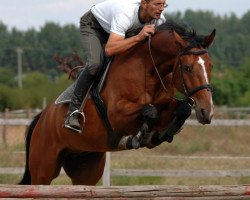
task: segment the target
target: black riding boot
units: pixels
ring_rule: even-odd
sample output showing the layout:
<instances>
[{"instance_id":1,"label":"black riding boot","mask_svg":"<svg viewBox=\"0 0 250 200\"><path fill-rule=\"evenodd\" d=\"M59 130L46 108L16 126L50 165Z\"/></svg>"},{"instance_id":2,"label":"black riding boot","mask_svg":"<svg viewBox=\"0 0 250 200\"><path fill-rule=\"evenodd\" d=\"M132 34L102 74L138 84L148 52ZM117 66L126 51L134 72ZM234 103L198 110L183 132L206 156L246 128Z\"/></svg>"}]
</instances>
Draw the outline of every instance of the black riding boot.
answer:
<instances>
[{"instance_id":1,"label":"black riding boot","mask_svg":"<svg viewBox=\"0 0 250 200\"><path fill-rule=\"evenodd\" d=\"M88 69L85 68L80 74L77 80L76 84L71 101L69 105L69 109L66 118L65 123L65 127L77 132L81 133L81 126L79 122L79 116L81 116L84 118L85 118L84 113L83 113L80 111L79 110L83 101L83 98L86 96L89 89L94 80L94 76L90 74Z\"/></svg>"}]
</instances>

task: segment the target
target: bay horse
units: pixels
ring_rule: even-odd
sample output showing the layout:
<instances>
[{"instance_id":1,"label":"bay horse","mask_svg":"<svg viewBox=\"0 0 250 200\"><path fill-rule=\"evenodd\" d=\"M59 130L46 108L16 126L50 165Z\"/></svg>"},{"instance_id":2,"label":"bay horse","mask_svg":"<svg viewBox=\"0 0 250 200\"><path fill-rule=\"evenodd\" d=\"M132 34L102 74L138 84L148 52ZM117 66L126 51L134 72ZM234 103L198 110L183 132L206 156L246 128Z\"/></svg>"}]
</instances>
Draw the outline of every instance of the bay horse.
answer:
<instances>
[{"instance_id":1,"label":"bay horse","mask_svg":"<svg viewBox=\"0 0 250 200\"><path fill-rule=\"evenodd\" d=\"M68 104L59 104L51 103L38 115L34 118L28 129L26 141L26 164L24 176L19 184L40 184L44 185L51 184L52 180L58 176L62 166L73 184L90 185L95 185L102 176L105 163L105 152L132 149L143 147L153 148L165 141L172 142L174 134L178 133L191 111L191 104L196 112L197 120L202 124L209 124L213 116L213 105L211 88L210 84L212 65L207 49L213 41L215 36L215 30L210 34L206 36L197 35L194 30L170 21L159 26L157 32L146 40L122 54L114 57L100 94L105 105L111 131L107 129L97 110L92 98L88 98L84 108L86 120L81 134L73 132L63 127L64 121L68 108ZM187 99L179 102L174 96L177 90L185 95Z\"/></svg>"}]
</instances>

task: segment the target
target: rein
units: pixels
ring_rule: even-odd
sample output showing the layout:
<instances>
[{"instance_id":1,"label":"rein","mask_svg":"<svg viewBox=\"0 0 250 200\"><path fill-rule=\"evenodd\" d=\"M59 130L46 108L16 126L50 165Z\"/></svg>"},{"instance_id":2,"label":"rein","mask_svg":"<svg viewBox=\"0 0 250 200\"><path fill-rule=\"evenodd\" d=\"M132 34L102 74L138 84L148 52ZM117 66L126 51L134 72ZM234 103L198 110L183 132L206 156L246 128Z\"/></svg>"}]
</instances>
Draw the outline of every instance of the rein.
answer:
<instances>
[{"instance_id":1,"label":"rein","mask_svg":"<svg viewBox=\"0 0 250 200\"><path fill-rule=\"evenodd\" d=\"M149 43L148 41L149 47L149 52L153 65L155 70L158 77L165 92L167 93L167 89L164 84L163 79L161 77L159 72L157 68L152 54L151 47L151 40L152 36L150 33L149 37L149 41L148 39Z\"/></svg>"}]
</instances>

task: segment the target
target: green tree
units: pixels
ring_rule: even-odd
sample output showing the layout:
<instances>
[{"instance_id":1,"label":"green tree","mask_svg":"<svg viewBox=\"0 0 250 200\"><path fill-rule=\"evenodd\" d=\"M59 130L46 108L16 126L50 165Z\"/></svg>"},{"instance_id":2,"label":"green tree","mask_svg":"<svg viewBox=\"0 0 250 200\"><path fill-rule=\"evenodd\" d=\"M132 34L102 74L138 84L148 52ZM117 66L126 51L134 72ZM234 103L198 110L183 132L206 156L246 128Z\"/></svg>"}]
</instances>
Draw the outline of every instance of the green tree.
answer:
<instances>
[{"instance_id":1,"label":"green tree","mask_svg":"<svg viewBox=\"0 0 250 200\"><path fill-rule=\"evenodd\" d=\"M15 28L8 30L7 26L0 22L0 93L0 109L3 106L21 107L19 106L33 107L41 105L42 98L45 97L50 101L71 83L63 74L57 68L57 63L53 60L54 55L58 53L62 56L70 54L74 48L82 56L81 47L80 32L77 26L70 24L64 26L51 22L44 24L40 30L30 29L26 31L20 31ZM249 59L250 51L250 10L240 18L233 13L229 15L220 16L208 11L196 11L188 10L184 12L167 13L167 18L171 18L188 24L196 30L198 34L208 34L215 28L217 32L215 40L213 44L209 49L209 54L213 60L214 70L212 82L215 88L214 97L216 104L236 106L249 104L249 93L250 87L248 83L250 75L249 69L250 63ZM18 46L24 49L23 57L24 88L21 90L16 87L15 76L17 72L17 56L16 49ZM18 99L12 97L18 97Z\"/></svg>"},{"instance_id":2,"label":"green tree","mask_svg":"<svg viewBox=\"0 0 250 200\"><path fill-rule=\"evenodd\" d=\"M14 86L16 82L15 83L14 77L14 73L12 69L10 68L1 68L0 66L0 85Z\"/></svg>"},{"instance_id":3,"label":"green tree","mask_svg":"<svg viewBox=\"0 0 250 200\"><path fill-rule=\"evenodd\" d=\"M0 23L0 39L1 37L0 42L0 66L5 66L4 58L5 56L5 52L8 47L8 42L9 34L7 28L6 24L5 26L1 21Z\"/></svg>"}]
</instances>

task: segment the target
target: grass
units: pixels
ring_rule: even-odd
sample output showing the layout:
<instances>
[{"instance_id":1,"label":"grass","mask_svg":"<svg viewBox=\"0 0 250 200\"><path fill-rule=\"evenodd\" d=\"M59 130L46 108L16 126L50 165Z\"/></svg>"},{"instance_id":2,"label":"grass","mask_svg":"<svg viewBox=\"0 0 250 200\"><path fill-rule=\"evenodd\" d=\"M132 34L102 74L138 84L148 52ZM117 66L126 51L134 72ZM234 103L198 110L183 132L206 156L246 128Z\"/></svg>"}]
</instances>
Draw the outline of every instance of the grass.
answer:
<instances>
[{"instance_id":1,"label":"grass","mask_svg":"<svg viewBox=\"0 0 250 200\"><path fill-rule=\"evenodd\" d=\"M223 127L201 126L186 126L182 132L176 136L174 140L171 144L165 143L153 149L143 149L118 152L112 153L111 164L112 168L140 169L164 169L168 170L172 169L191 170L205 170L250 169L250 159L240 159L236 160L230 159L206 159L207 156L231 156L242 157L250 155L250 146L249 127ZM157 184L190 185L199 185L214 184L218 185L239 184L250 184L250 177L137 177L117 176L111 178L112 185L153 185ZM8 138L9 143L7 147L0 144L0 154L1 158L0 163L0 167L24 167L25 154L19 152L24 150L23 134L20 134L19 140L16 136L13 138ZM13 184L17 183L22 175L0 175L0 184ZM71 183L70 179L64 175L62 175L53 181L53 184L61 184L66 185ZM202 159L187 159L184 157L179 158L173 157L164 158L164 157L159 158L159 156L202 156ZM19 142L14 142L17 138Z\"/></svg>"},{"instance_id":2,"label":"grass","mask_svg":"<svg viewBox=\"0 0 250 200\"><path fill-rule=\"evenodd\" d=\"M165 178L165 180L163 183L163 184L168 185L236 185L249 184L250 182L250 177L177 177L173 178Z\"/></svg>"},{"instance_id":3,"label":"grass","mask_svg":"<svg viewBox=\"0 0 250 200\"><path fill-rule=\"evenodd\" d=\"M111 182L112 185L126 186L129 185L155 185L164 184L165 180L165 178L163 177L132 177L124 176L120 176L118 177L112 177Z\"/></svg>"},{"instance_id":4,"label":"grass","mask_svg":"<svg viewBox=\"0 0 250 200\"><path fill-rule=\"evenodd\" d=\"M11 184L9 185L17 184L19 180L20 180L22 175L13 175L5 174L1 174L0 177L0 184Z\"/></svg>"}]
</instances>

